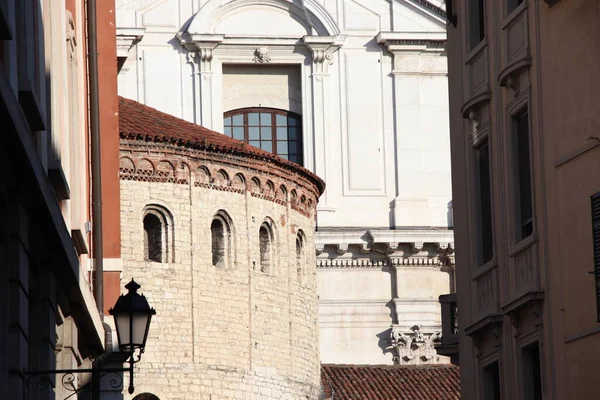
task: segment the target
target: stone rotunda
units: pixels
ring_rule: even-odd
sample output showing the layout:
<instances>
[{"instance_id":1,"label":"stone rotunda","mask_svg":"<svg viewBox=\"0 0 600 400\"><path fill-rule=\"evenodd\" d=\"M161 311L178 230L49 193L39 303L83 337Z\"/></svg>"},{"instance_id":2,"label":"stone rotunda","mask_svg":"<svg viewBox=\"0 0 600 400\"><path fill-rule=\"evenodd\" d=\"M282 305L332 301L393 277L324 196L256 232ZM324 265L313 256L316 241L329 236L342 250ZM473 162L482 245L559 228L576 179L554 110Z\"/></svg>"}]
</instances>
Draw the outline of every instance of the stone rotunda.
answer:
<instances>
[{"instance_id":1,"label":"stone rotunda","mask_svg":"<svg viewBox=\"0 0 600 400\"><path fill-rule=\"evenodd\" d=\"M272 154L130 100L120 98L120 176L123 280L135 278L156 310L142 362L136 365L135 387L164 399L316 399L319 395L319 352L314 231L316 204L324 189L324 182L306 169Z\"/></svg>"}]
</instances>

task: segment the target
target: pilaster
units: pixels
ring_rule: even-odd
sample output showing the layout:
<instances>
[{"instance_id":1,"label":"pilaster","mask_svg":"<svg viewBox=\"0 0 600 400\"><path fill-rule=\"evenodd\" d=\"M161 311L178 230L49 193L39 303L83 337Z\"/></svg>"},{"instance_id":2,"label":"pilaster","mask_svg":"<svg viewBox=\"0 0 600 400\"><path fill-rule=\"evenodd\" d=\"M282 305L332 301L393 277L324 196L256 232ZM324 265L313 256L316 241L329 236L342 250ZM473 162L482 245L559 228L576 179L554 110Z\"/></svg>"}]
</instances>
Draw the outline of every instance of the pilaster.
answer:
<instances>
[{"instance_id":1,"label":"pilaster","mask_svg":"<svg viewBox=\"0 0 600 400\"><path fill-rule=\"evenodd\" d=\"M312 71L311 75L312 95L313 117L312 121L313 125L315 159L313 165L306 166L327 181L326 152L327 154L327 137L326 132L330 131L330 126L329 117L331 114L331 109L329 91L329 68L333 63L334 57L334 53L338 51L343 44L345 37L341 36L332 37L314 36L306 36L302 39L312 53ZM320 198L320 206L325 207L331 206L328 202L327 190Z\"/></svg>"},{"instance_id":2,"label":"pilaster","mask_svg":"<svg viewBox=\"0 0 600 400\"><path fill-rule=\"evenodd\" d=\"M194 83L195 88L194 93L194 113L195 123L203 126L209 129L216 130L220 123L219 118L214 115L216 109L212 106L219 101L216 98L213 68L214 51L223 41L224 35L191 35L187 34L179 37L181 43L188 49L187 62L193 65Z\"/></svg>"}]
</instances>

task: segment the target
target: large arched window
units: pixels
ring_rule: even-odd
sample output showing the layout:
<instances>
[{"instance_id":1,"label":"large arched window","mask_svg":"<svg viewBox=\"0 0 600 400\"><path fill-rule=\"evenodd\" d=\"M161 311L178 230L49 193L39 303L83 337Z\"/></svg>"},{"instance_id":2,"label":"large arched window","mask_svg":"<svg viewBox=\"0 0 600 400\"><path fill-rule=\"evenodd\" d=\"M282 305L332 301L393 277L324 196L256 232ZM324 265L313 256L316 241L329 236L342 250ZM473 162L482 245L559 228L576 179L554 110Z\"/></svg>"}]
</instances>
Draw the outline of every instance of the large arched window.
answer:
<instances>
[{"instance_id":1,"label":"large arched window","mask_svg":"<svg viewBox=\"0 0 600 400\"><path fill-rule=\"evenodd\" d=\"M303 164L301 116L291 112L269 108L246 108L227 112L224 116L224 131L225 135L245 142L251 145L273 153L283 158L299 164Z\"/></svg>"},{"instance_id":2,"label":"large arched window","mask_svg":"<svg viewBox=\"0 0 600 400\"><path fill-rule=\"evenodd\" d=\"M149 205L145 207L143 217L144 243L144 258L149 261L158 262L173 262L173 224L172 216L168 210L161 206L157 205Z\"/></svg>"}]
</instances>

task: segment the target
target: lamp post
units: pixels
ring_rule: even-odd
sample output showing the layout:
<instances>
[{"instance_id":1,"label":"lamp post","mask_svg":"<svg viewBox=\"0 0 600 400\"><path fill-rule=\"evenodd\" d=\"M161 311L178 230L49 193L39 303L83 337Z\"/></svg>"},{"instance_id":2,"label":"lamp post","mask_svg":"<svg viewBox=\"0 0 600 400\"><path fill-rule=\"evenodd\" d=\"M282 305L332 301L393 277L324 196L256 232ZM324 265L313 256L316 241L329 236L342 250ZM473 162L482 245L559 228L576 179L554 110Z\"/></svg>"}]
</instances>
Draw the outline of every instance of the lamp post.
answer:
<instances>
[{"instance_id":1,"label":"lamp post","mask_svg":"<svg viewBox=\"0 0 600 400\"><path fill-rule=\"evenodd\" d=\"M114 317L120 352L124 353L127 357L128 368L104 368L70 369L32 371L25 371L24 374L30 376L44 376L49 380L50 375L62 374L63 385L66 389L77 392L76 388L71 388L74 378L74 374L83 373L102 373L129 372L129 386L128 391L131 395L134 391L134 375L133 367L135 363L139 362L144 351L152 316L156 314L155 310L149 306L145 296L137 293L140 286L132 279L125 287L129 292L119 297L114 307L109 310L109 314ZM41 388L45 385L37 385ZM69 383L68 387L65 382Z\"/></svg>"},{"instance_id":2,"label":"lamp post","mask_svg":"<svg viewBox=\"0 0 600 400\"><path fill-rule=\"evenodd\" d=\"M144 352L150 325L152 315L156 314L155 310L149 306L145 296L137 293L140 286L133 279L124 287L130 291L126 295L121 295L113 308L109 309L109 314L114 317L120 351L130 355L128 360L130 373L129 393L132 394L134 390L133 381L133 365L140 361L142 353ZM137 349L139 356L135 360L135 353Z\"/></svg>"}]
</instances>

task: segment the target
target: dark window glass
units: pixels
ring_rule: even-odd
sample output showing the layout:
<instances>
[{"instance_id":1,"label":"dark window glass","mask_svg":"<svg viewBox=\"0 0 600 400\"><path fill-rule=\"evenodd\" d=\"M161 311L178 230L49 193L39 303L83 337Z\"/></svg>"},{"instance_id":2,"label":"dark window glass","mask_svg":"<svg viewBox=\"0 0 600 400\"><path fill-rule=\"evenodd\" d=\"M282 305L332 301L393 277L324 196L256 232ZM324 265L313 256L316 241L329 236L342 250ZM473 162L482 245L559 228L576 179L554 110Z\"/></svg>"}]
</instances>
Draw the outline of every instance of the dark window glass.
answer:
<instances>
[{"instance_id":1,"label":"dark window glass","mask_svg":"<svg viewBox=\"0 0 600 400\"><path fill-rule=\"evenodd\" d=\"M219 219L214 219L211 225L212 247L212 265L220 267L225 267L225 255L226 251L225 236L225 230L223 224Z\"/></svg>"},{"instance_id":2,"label":"dark window glass","mask_svg":"<svg viewBox=\"0 0 600 400\"><path fill-rule=\"evenodd\" d=\"M507 15L508 15L513 11L521 4L523 3L523 0L506 0L506 5Z\"/></svg>"},{"instance_id":3,"label":"dark window glass","mask_svg":"<svg viewBox=\"0 0 600 400\"><path fill-rule=\"evenodd\" d=\"M469 10L468 8L469 16L468 18L469 22L469 37L470 41L469 46L471 50L484 39L485 35L485 23L484 0L469 0Z\"/></svg>"},{"instance_id":4,"label":"dark window glass","mask_svg":"<svg viewBox=\"0 0 600 400\"><path fill-rule=\"evenodd\" d=\"M243 141L253 146L273 153L298 164L303 164L301 116L293 113L276 109L262 108L248 108L226 112L224 119L224 134L235 139Z\"/></svg>"},{"instance_id":5,"label":"dark window glass","mask_svg":"<svg viewBox=\"0 0 600 400\"><path fill-rule=\"evenodd\" d=\"M485 264L493 258L493 233L492 218L491 195L490 163L489 152L489 146L487 142L477 149L478 166L479 196L480 220L480 246L481 264Z\"/></svg>"},{"instance_id":6,"label":"dark window glass","mask_svg":"<svg viewBox=\"0 0 600 400\"><path fill-rule=\"evenodd\" d=\"M144 233L145 255L147 260L158 262L162 262L162 224L158 216L151 214L147 214L144 218L143 222L144 228Z\"/></svg>"},{"instance_id":7,"label":"dark window glass","mask_svg":"<svg viewBox=\"0 0 600 400\"><path fill-rule=\"evenodd\" d=\"M533 233L533 205L532 200L531 177L529 129L529 121L528 112L526 111L513 118L513 124L516 137L516 164L518 184L518 221L520 225L520 230L518 233L518 239L524 239Z\"/></svg>"},{"instance_id":8,"label":"dark window glass","mask_svg":"<svg viewBox=\"0 0 600 400\"><path fill-rule=\"evenodd\" d=\"M493 363L488 365L483 368L482 379L483 377L483 399L488 400L501 400L500 381L500 373L498 361Z\"/></svg>"},{"instance_id":9,"label":"dark window glass","mask_svg":"<svg viewBox=\"0 0 600 400\"><path fill-rule=\"evenodd\" d=\"M260 252L261 272L268 273L270 268L271 260L271 254L272 250L271 236L270 232L269 227L264 224L259 229Z\"/></svg>"},{"instance_id":10,"label":"dark window glass","mask_svg":"<svg viewBox=\"0 0 600 400\"><path fill-rule=\"evenodd\" d=\"M524 399L533 400L542 400L542 388L541 373L540 356L539 345L537 342L522 349L522 364Z\"/></svg>"}]
</instances>

